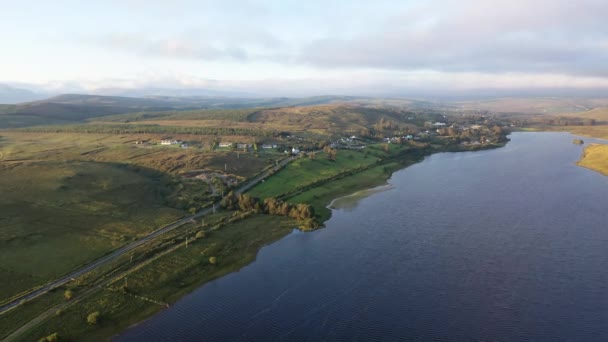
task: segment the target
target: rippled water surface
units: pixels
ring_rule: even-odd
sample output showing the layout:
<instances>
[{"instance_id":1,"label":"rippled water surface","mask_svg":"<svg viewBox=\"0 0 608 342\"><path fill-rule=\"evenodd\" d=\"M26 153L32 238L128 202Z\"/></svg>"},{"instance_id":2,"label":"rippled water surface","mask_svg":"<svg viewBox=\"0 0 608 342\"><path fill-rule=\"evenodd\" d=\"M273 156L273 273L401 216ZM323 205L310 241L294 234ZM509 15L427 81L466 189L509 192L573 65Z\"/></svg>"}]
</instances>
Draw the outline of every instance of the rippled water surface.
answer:
<instances>
[{"instance_id":1,"label":"rippled water surface","mask_svg":"<svg viewBox=\"0 0 608 342\"><path fill-rule=\"evenodd\" d=\"M375 193L359 201L356 206L335 210L325 229L312 233L295 233L261 250L256 261L241 271L206 284L168 309L117 337L116 341L279 341L358 341L608 341L608 178L575 165L583 147L571 143L573 136L563 133L514 133L507 147L490 151L436 154L417 164L394 174L386 191Z\"/></svg>"}]
</instances>

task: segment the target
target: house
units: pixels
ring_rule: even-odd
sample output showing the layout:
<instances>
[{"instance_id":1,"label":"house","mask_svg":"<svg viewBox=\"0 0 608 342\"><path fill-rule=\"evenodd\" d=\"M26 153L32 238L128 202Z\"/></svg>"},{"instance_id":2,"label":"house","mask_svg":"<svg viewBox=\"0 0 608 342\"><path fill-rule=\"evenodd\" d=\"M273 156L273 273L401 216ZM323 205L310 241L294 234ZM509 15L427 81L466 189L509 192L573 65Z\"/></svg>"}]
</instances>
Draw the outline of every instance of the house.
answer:
<instances>
[{"instance_id":1,"label":"house","mask_svg":"<svg viewBox=\"0 0 608 342\"><path fill-rule=\"evenodd\" d=\"M229 142L220 142L219 145L220 148L227 148L232 147L233 143Z\"/></svg>"},{"instance_id":2,"label":"house","mask_svg":"<svg viewBox=\"0 0 608 342\"><path fill-rule=\"evenodd\" d=\"M189 147L189 144L185 143L183 143L179 146L182 148L184 148L184 149Z\"/></svg>"},{"instance_id":3,"label":"house","mask_svg":"<svg viewBox=\"0 0 608 342\"><path fill-rule=\"evenodd\" d=\"M294 147L293 146L291 153L295 155L299 154L301 152L298 148Z\"/></svg>"},{"instance_id":4,"label":"house","mask_svg":"<svg viewBox=\"0 0 608 342\"><path fill-rule=\"evenodd\" d=\"M177 140L167 139L162 139L160 143L162 145L176 145L180 143L181 142Z\"/></svg>"},{"instance_id":5,"label":"house","mask_svg":"<svg viewBox=\"0 0 608 342\"><path fill-rule=\"evenodd\" d=\"M269 149L276 148L279 146L275 144L265 144L263 145L262 146L263 149Z\"/></svg>"},{"instance_id":6,"label":"house","mask_svg":"<svg viewBox=\"0 0 608 342\"><path fill-rule=\"evenodd\" d=\"M253 146L251 144L241 143L237 143L237 148L241 149L250 148Z\"/></svg>"},{"instance_id":7,"label":"house","mask_svg":"<svg viewBox=\"0 0 608 342\"><path fill-rule=\"evenodd\" d=\"M438 127L442 127L446 126L446 123L440 122L435 122L433 125L433 126Z\"/></svg>"}]
</instances>

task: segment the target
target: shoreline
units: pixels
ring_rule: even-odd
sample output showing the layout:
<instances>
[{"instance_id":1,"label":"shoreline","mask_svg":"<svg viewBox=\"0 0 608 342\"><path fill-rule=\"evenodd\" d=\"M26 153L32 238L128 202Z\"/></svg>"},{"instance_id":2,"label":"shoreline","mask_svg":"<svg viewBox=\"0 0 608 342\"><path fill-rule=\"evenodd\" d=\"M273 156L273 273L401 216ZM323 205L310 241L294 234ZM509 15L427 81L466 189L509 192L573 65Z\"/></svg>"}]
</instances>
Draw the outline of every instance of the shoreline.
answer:
<instances>
[{"instance_id":1,"label":"shoreline","mask_svg":"<svg viewBox=\"0 0 608 342\"><path fill-rule=\"evenodd\" d=\"M327 184L310 189L293 197L293 199L301 196L315 199L310 201L323 207L329 215L320 214L323 224L331 219L332 211L343 207L336 204L343 200L347 201L351 200L355 203L364 198L375 193L392 189L388 181L394 173L425 160L427 156L437 153L455 152L474 152L482 150L503 147L505 144L488 146L477 149L454 149L454 146L447 146L443 148L425 150L420 154L406 158L395 158ZM256 256L262 248L278 241L293 232L293 229L284 229L279 231L265 231L266 236L258 240L256 248L252 249L246 257L223 264L221 269L211 270L211 274L199 277L200 283L195 280L190 284L178 290L167 298L162 298L164 291L171 288L171 282L141 293L150 295L161 300L165 299L172 306L197 290L213 281L249 265L256 260ZM112 339L137 326L166 310L166 307L159 308L148 306L137 314L133 315L133 319L124 321L115 325L116 330L109 326L103 326L101 330L90 328L83 330L77 330L72 333L60 331L60 335L77 340L84 336L91 337L91 335L105 339ZM44 329L52 326L56 318L51 318L20 336L23 340L42 336L38 328ZM90 301L95 298L103 297L103 293L81 299L85 301ZM235 224L247 225L250 220L267 219L254 217ZM217 234L230 234L230 229L225 232L221 229ZM129 312L128 308L118 309L119 313L125 310ZM128 305L128 301L121 301L122 305ZM172 275L177 276L183 273L179 271ZM68 316L69 308L63 315ZM76 312L78 308L71 307ZM107 317L112 321L112 317Z\"/></svg>"},{"instance_id":2,"label":"shoreline","mask_svg":"<svg viewBox=\"0 0 608 342\"><path fill-rule=\"evenodd\" d=\"M604 176L608 176L608 163L605 158L608 153L608 144L590 143L585 146L579 159L576 163L576 165L595 172L600 174Z\"/></svg>"},{"instance_id":3,"label":"shoreline","mask_svg":"<svg viewBox=\"0 0 608 342\"><path fill-rule=\"evenodd\" d=\"M328 217L323 221L320 228L310 231L305 231L298 228L293 228L304 233L308 233L325 228L325 223L331 219L334 210L341 209L341 207L335 207L335 203L343 199L355 198L355 203L364 198L379 192L385 191L395 188L387 181L390 180L395 172L406 169L408 167L424 161L430 155L437 153L449 153L472 152L476 152L504 147L506 143L499 145L492 145L492 147L488 147L470 150L454 150L446 149L433 151L416 160L405 160L395 164L399 166L393 169L381 179L374 179L376 184L369 187L364 187L357 189L357 187L351 187L349 193L341 195L337 194L328 202L323 205L330 213ZM126 330L141 325L143 322L168 309L164 308L143 319L132 324L127 328L111 336L113 338L122 335ZM220 278L219 277L200 284L191 291L174 301L171 306L211 282ZM293 229L275 240L270 241L259 248L255 253L256 255L264 247L278 242L285 237L293 233ZM365 170L342 179L353 179L369 170ZM242 267L246 267L254 262L256 258L255 258ZM392 164L390 163L374 166L377 168ZM225 274L226 276L232 272Z\"/></svg>"},{"instance_id":4,"label":"shoreline","mask_svg":"<svg viewBox=\"0 0 608 342\"><path fill-rule=\"evenodd\" d=\"M356 191L348 195L338 197L332 200L325 208L332 210L340 209L349 208L348 203L341 205L336 205L336 202L343 200L353 199L355 205L360 200L377 193L393 189L395 187L389 183L361 190L356 190ZM392 177L392 173L390 177L386 180L388 181ZM405 166L403 169L407 168L409 166Z\"/></svg>"}]
</instances>

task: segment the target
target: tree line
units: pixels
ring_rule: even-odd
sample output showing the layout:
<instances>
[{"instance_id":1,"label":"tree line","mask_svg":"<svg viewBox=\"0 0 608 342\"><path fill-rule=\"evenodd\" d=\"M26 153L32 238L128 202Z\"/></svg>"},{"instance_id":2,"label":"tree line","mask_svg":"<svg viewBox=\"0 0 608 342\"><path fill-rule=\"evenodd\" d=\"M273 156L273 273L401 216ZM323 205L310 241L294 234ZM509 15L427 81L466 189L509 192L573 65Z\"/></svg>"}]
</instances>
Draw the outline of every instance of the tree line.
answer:
<instances>
[{"instance_id":1,"label":"tree line","mask_svg":"<svg viewBox=\"0 0 608 342\"><path fill-rule=\"evenodd\" d=\"M247 194L236 194L231 191L224 197L220 203L221 207L228 210L236 210L246 212L253 211L253 212L279 216L286 216L305 223L305 228L314 228L318 227L318 223L314 219L314 210L311 205L302 203L294 204L288 203L272 197L263 199L251 196Z\"/></svg>"}]
</instances>

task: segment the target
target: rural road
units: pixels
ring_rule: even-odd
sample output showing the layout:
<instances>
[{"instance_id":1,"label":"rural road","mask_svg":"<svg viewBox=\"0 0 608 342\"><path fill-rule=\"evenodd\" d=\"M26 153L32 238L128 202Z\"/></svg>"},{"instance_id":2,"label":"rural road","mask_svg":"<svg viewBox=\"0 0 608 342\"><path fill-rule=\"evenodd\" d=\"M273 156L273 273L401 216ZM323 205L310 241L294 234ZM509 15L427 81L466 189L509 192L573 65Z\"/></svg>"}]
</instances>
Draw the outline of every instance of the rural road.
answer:
<instances>
[{"instance_id":1,"label":"rural road","mask_svg":"<svg viewBox=\"0 0 608 342\"><path fill-rule=\"evenodd\" d=\"M131 251L156 237L183 225L194 219L207 215L214 211L214 207L218 206L220 202L216 202L210 207L204 209L193 215L185 217L161 228L152 232L151 233L100 258L90 263L75 271L41 287L18 297L0 307L0 314L1 314L17 306L21 303L32 299L40 295L65 284L72 280L93 270ZM274 167L257 176L233 192L238 193L242 193L247 191L278 170L289 163L294 158L285 158Z\"/></svg>"}]
</instances>

